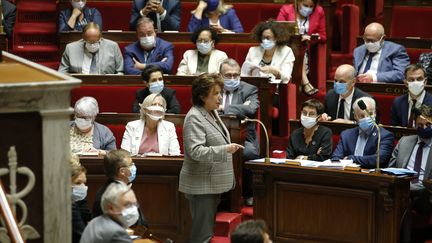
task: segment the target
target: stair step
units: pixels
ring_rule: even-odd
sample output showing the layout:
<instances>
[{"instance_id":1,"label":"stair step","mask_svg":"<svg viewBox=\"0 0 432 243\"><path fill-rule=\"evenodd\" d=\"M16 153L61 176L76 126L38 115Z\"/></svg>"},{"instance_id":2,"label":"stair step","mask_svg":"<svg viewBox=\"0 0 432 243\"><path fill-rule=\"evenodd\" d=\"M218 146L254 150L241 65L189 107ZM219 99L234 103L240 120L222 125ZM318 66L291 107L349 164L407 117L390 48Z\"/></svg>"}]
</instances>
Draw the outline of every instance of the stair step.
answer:
<instances>
[{"instance_id":1,"label":"stair step","mask_svg":"<svg viewBox=\"0 0 432 243\"><path fill-rule=\"evenodd\" d=\"M33 52L39 52L38 55L41 52L45 52L43 53L46 54L50 52L54 53L58 53L58 46L56 45L14 45L13 49L10 51L15 52L20 52L24 53Z\"/></svg>"},{"instance_id":2,"label":"stair step","mask_svg":"<svg viewBox=\"0 0 432 243\"><path fill-rule=\"evenodd\" d=\"M231 241L230 242L230 237L224 237L218 236L214 236L211 240L210 242L213 243L230 243Z\"/></svg>"},{"instance_id":3,"label":"stair step","mask_svg":"<svg viewBox=\"0 0 432 243\"><path fill-rule=\"evenodd\" d=\"M218 212L216 216L216 226L214 231L214 235L216 236L229 237L230 233L235 229L237 225L241 223L241 214L236 213L224 212Z\"/></svg>"},{"instance_id":4,"label":"stair step","mask_svg":"<svg viewBox=\"0 0 432 243\"><path fill-rule=\"evenodd\" d=\"M57 7L55 2L32 1L20 1L17 5L17 7L18 11L37 12L55 12L57 11Z\"/></svg>"},{"instance_id":5,"label":"stair step","mask_svg":"<svg viewBox=\"0 0 432 243\"><path fill-rule=\"evenodd\" d=\"M32 45L56 45L58 36L57 37L56 23L20 23L15 25L14 30L14 36L13 40L15 45L21 46Z\"/></svg>"},{"instance_id":6,"label":"stair step","mask_svg":"<svg viewBox=\"0 0 432 243\"><path fill-rule=\"evenodd\" d=\"M17 6L17 23L34 23L47 22L51 22L55 23L57 20L57 8L56 3L48 2L34 2L24 1L26 2L20 1Z\"/></svg>"},{"instance_id":7,"label":"stair step","mask_svg":"<svg viewBox=\"0 0 432 243\"><path fill-rule=\"evenodd\" d=\"M55 21L54 23L19 23L15 24L14 29L14 33L22 33L41 34L46 34L57 33L56 25Z\"/></svg>"}]
</instances>

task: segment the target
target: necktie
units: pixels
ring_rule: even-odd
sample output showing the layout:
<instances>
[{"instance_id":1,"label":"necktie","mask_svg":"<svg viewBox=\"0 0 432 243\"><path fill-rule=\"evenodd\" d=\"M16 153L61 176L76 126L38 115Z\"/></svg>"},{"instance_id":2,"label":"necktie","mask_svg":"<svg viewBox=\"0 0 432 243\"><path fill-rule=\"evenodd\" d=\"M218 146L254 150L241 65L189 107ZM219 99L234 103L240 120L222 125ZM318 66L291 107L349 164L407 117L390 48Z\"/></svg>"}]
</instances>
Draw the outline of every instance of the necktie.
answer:
<instances>
[{"instance_id":1,"label":"necktie","mask_svg":"<svg viewBox=\"0 0 432 243\"><path fill-rule=\"evenodd\" d=\"M338 118L344 119L344 104L345 100L343 99L341 99L339 105L339 107L337 117Z\"/></svg>"},{"instance_id":2,"label":"necktie","mask_svg":"<svg viewBox=\"0 0 432 243\"><path fill-rule=\"evenodd\" d=\"M418 148L416 154L414 167L414 171L420 173L420 172L422 161L423 148L425 144L422 140L418 145ZM412 181L415 183L419 181L420 180L417 178Z\"/></svg>"},{"instance_id":3,"label":"necktie","mask_svg":"<svg viewBox=\"0 0 432 243\"><path fill-rule=\"evenodd\" d=\"M96 53L90 53L92 54L92 58L90 68L90 74L98 74L98 73L96 65Z\"/></svg>"},{"instance_id":4,"label":"necktie","mask_svg":"<svg viewBox=\"0 0 432 243\"><path fill-rule=\"evenodd\" d=\"M414 116L413 109L414 109L416 104L416 100L414 99L412 99L411 113L410 111L408 126L406 127L414 127Z\"/></svg>"},{"instance_id":5,"label":"necktie","mask_svg":"<svg viewBox=\"0 0 432 243\"><path fill-rule=\"evenodd\" d=\"M231 92L227 91L225 93L224 109L224 111L227 109L230 104L230 100L229 97L230 93Z\"/></svg>"},{"instance_id":6,"label":"necktie","mask_svg":"<svg viewBox=\"0 0 432 243\"><path fill-rule=\"evenodd\" d=\"M372 61L373 58L376 53L369 53L369 55L367 56L369 56L363 72L364 73L365 73L370 69Z\"/></svg>"}]
</instances>

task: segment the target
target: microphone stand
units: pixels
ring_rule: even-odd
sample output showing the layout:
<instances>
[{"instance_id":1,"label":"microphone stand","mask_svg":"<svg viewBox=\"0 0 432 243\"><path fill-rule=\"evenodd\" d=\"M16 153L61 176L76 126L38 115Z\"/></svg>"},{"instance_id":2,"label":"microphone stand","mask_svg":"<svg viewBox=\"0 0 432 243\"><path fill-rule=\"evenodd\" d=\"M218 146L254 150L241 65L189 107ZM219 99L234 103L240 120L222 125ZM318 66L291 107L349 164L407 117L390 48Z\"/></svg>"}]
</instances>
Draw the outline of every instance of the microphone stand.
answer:
<instances>
[{"instance_id":1,"label":"microphone stand","mask_svg":"<svg viewBox=\"0 0 432 243\"><path fill-rule=\"evenodd\" d=\"M253 119L246 117L244 117L244 120L248 122L256 122L260 124L263 128L266 138L266 154L265 161L264 159L265 164L270 164L269 149L269 139L267 131L265 126L261 121L257 119Z\"/></svg>"}]
</instances>

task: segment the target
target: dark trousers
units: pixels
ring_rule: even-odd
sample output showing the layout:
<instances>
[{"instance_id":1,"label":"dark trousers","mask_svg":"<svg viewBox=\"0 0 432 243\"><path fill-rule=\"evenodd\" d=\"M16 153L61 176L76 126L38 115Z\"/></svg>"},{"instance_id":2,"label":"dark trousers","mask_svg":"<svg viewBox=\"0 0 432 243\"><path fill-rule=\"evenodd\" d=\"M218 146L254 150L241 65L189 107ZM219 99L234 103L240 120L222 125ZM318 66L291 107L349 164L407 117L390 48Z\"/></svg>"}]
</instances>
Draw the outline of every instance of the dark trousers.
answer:
<instances>
[{"instance_id":1,"label":"dark trousers","mask_svg":"<svg viewBox=\"0 0 432 243\"><path fill-rule=\"evenodd\" d=\"M220 194L205 194L201 195L185 194L186 198L188 199L192 220L192 224L190 237L189 242L192 243L205 243L210 242L212 237L215 223L215 218L217 210L217 207L220 201Z\"/></svg>"}]
</instances>

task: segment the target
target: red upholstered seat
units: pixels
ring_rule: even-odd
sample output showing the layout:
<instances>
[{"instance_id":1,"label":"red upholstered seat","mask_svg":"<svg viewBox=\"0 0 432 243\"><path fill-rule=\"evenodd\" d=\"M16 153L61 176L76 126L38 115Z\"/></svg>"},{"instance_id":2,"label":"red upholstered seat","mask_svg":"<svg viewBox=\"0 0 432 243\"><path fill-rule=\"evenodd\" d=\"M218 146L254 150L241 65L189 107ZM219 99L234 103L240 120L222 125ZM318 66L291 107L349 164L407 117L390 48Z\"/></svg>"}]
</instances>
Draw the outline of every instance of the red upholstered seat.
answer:
<instances>
[{"instance_id":1,"label":"red upholstered seat","mask_svg":"<svg viewBox=\"0 0 432 243\"><path fill-rule=\"evenodd\" d=\"M87 4L90 7L94 7L98 9L101 13L103 21L103 29L106 30L125 30L123 31L129 30L129 24L132 8L132 1L114 1L110 2L100 1L88 1Z\"/></svg>"},{"instance_id":2,"label":"red upholstered seat","mask_svg":"<svg viewBox=\"0 0 432 243\"><path fill-rule=\"evenodd\" d=\"M191 18L191 11L195 9L197 5L197 3L195 2L181 2L181 14L180 31L183 32L187 32L187 27L189 22Z\"/></svg>"},{"instance_id":3,"label":"red upholstered seat","mask_svg":"<svg viewBox=\"0 0 432 243\"><path fill-rule=\"evenodd\" d=\"M377 107L379 108L380 112L380 122L381 124L390 125L391 117L391 112L390 112L393 101L398 95L381 94L377 93L371 93L375 98L377 102Z\"/></svg>"},{"instance_id":4,"label":"red upholstered seat","mask_svg":"<svg viewBox=\"0 0 432 243\"><path fill-rule=\"evenodd\" d=\"M392 10L391 29L391 37L411 37L432 38L432 31L430 31L430 25L432 22L432 7L426 7L404 6L393 6Z\"/></svg>"}]
</instances>

